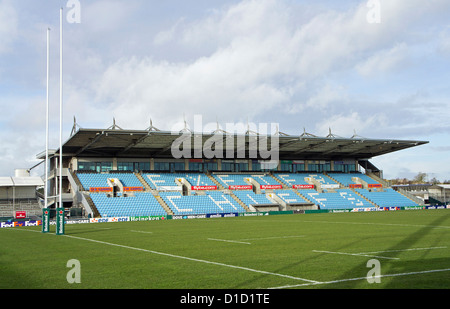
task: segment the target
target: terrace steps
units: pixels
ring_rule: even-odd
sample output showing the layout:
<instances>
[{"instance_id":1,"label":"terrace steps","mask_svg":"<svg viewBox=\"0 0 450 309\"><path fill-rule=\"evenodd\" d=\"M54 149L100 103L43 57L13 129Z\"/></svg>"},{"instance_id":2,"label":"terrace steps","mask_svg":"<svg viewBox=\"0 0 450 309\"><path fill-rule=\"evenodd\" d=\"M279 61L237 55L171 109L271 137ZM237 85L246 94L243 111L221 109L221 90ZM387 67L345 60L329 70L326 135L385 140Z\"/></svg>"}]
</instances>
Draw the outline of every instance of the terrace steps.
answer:
<instances>
[{"instance_id":1,"label":"terrace steps","mask_svg":"<svg viewBox=\"0 0 450 309\"><path fill-rule=\"evenodd\" d=\"M289 187L282 181L276 177L272 174L270 174L271 177L281 185L282 185L282 188L285 189L289 189Z\"/></svg>"},{"instance_id":2,"label":"terrace steps","mask_svg":"<svg viewBox=\"0 0 450 309\"><path fill-rule=\"evenodd\" d=\"M242 207L247 211L250 211L249 207L244 203L231 191L230 192L230 196Z\"/></svg>"},{"instance_id":3,"label":"terrace steps","mask_svg":"<svg viewBox=\"0 0 450 309\"><path fill-rule=\"evenodd\" d=\"M167 204L162 198L161 196L157 195L154 196L159 203L167 213L168 215L172 215L174 214L170 207Z\"/></svg>"},{"instance_id":4,"label":"terrace steps","mask_svg":"<svg viewBox=\"0 0 450 309\"><path fill-rule=\"evenodd\" d=\"M139 180L142 184L145 189L145 191L152 191L151 187L148 184L140 173L134 173Z\"/></svg>"},{"instance_id":5,"label":"terrace steps","mask_svg":"<svg viewBox=\"0 0 450 309\"><path fill-rule=\"evenodd\" d=\"M349 189L357 195L373 205L378 208L380 206L378 205L374 202L367 198L366 197L355 190L353 189Z\"/></svg>"},{"instance_id":6,"label":"terrace steps","mask_svg":"<svg viewBox=\"0 0 450 309\"><path fill-rule=\"evenodd\" d=\"M208 173L207 175L210 180L217 186L218 190L223 190L225 189L223 185L218 182L212 175Z\"/></svg>"}]
</instances>

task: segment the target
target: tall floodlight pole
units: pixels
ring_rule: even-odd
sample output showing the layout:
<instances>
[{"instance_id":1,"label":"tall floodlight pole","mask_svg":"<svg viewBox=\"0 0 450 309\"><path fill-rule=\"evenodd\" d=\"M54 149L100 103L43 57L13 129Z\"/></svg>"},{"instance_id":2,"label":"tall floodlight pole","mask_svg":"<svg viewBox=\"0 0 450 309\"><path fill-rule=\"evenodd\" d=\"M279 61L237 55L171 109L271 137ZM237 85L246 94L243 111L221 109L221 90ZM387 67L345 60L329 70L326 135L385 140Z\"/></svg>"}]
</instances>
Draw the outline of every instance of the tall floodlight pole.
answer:
<instances>
[{"instance_id":1,"label":"tall floodlight pole","mask_svg":"<svg viewBox=\"0 0 450 309\"><path fill-rule=\"evenodd\" d=\"M59 165L60 169L59 192L59 207L61 208L63 207L62 200L62 171L63 167L62 152L62 126L63 118L62 120L63 114L63 59L63 9L61 6L60 13L60 135L59 139L60 149L59 160L60 164Z\"/></svg>"}]
</instances>

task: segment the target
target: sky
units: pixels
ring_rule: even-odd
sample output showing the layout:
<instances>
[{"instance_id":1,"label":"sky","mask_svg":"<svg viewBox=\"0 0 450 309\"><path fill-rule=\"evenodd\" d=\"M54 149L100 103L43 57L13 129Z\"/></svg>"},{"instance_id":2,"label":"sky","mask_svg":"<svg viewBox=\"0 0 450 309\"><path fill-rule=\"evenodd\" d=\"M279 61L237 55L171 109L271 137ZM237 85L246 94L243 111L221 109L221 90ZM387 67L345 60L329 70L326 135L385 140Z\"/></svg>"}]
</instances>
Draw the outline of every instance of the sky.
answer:
<instances>
[{"instance_id":1,"label":"sky","mask_svg":"<svg viewBox=\"0 0 450 309\"><path fill-rule=\"evenodd\" d=\"M429 141L429 144L374 158L370 161L383 170L385 178L411 178L420 172L442 181L450 178L450 3L446 0L315 0L166 0L0 0L0 176L13 176L15 169L31 167L40 162L35 156L45 150L46 62L47 30L50 26L50 148L59 148L59 13L63 6L64 49L63 102L63 141L68 139L75 120L80 128L109 128L113 122L125 129L147 129L151 119L154 126L162 130L177 130L184 120L192 127L195 115L201 115L204 129L217 123L225 129L226 124L278 124L280 132L298 136L305 131L318 136L327 136L329 132L342 137L361 136L366 138L397 139ZM40 166L31 173L44 174Z\"/></svg>"}]
</instances>

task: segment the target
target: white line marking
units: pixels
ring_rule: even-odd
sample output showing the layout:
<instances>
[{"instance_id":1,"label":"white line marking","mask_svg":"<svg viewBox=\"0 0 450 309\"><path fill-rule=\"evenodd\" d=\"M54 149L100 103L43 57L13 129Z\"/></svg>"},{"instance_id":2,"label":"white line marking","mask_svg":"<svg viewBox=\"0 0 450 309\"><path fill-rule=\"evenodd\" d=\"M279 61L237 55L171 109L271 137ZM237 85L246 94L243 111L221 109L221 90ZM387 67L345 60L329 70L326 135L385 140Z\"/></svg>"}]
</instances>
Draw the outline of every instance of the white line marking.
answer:
<instances>
[{"instance_id":1,"label":"white line marking","mask_svg":"<svg viewBox=\"0 0 450 309\"><path fill-rule=\"evenodd\" d=\"M208 238L208 240L220 241L234 243L238 243L251 245L253 243L248 242L244 242L242 241L255 240L263 240L278 239L293 238L297 238L306 237L303 235L299 235L297 236L280 236L268 237L254 238L250 238L235 240L228 240L222 239Z\"/></svg>"},{"instance_id":2,"label":"white line marking","mask_svg":"<svg viewBox=\"0 0 450 309\"><path fill-rule=\"evenodd\" d=\"M42 233L42 231L28 229L23 227L17 228L19 227L14 227L16 228L2 228L2 230L7 230L22 231L34 232L38 233Z\"/></svg>"},{"instance_id":3,"label":"white line marking","mask_svg":"<svg viewBox=\"0 0 450 309\"><path fill-rule=\"evenodd\" d=\"M409 227L431 228L435 228L437 229L441 228L446 229L450 229L450 226L441 226L425 225L421 225L401 224L379 223L363 222L347 222L341 221L343 222L337 221L326 221L322 220L322 221L317 220L317 221L308 220L304 220L300 222L302 222L313 223L340 224L344 224L365 225L373 225L388 226Z\"/></svg>"},{"instance_id":4,"label":"white line marking","mask_svg":"<svg viewBox=\"0 0 450 309\"><path fill-rule=\"evenodd\" d=\"M299 238L306 237L303 235L299 235L295 236L277 236L269 237L255 238L239 239L242 240L260 240L277 239L294 238Z\"/></svg>"},{"instance_id":5,"label":"white line marking","mask_svg":"<svg viewBox=\"0 0 450 309\"><path fill-rule=\"evenodd\" d=\"M130 230L132 232L139 233L152 234L153 232L144 231Z\"/></svg>"},{"instance_id":6,"label":"white line marking","mask_svg":"<svg viewBox=\"0 0 450 309\"><path fill-rule=\"evenodd\" d=\"M235 243L244 244L251 245L251 243L247 242L235 241L231 240L219 239L212 238L208 238L208 240L218 241L225 242Z\"/></svg>"},{"instance_id":7,"label":"white line marking","mask_svg":"<svg viewBox=\"0 0 450 309\"><path fill-rule=\"evenodd\" d=\"M313 252L324 253L335 254L346 255L359 256L372 257L386 259L396 259L398 260L399 258L388 257L372 255L365 254L359 253L354 253L336 252L328 251L312 250Z\"/></svg>"},{"instance_id":8,"label":"white line marking","mask_svg":"<svg viewBox=\"0 0 450 309\"><path fill-rule=\"evenodd\" d=\"M281 277L290 279L303 281L317 284L321 282L303 278L287 275L275 273L243 267L216 262L192 258L176 255L150 250L139 248L122 245L107 242L96 240L79 237L70 235L62 235L60 236L65 237L98 243L113 246L134 250L155 254L165 256L187 260L191 261L198 262L220 266L237 269L244 270L252 272ZM27 231L42 233L40 231L28 230ZM56 235L52 233L51 235Z\"/></svg>"},{"instance_id":9,"label":"white line marking","mask_svg":"<svg viewBox=\"0 0 450 309\"><path fill-rule=\"evenodd\" d=\"M74 236L68 235L61 235L64 237L72 238L102 244L124 248L134 250L155 254L169 257L187 260L191 261L220 266L248 271L263 274L276 276L291 279L309 282L312 283L320 283L320 282L292 276L253 269L245 267L238 266L215 262L193 258L165 253L156 251L150 250L112 243L96 240Z\"/></svg>"},{"instance_id":10,"label":"white line marking","mask_svg":"<svg viewBox=\"0 0 450 309\"><path fill-rule=\"evenodd\" d=\"M324 282L310 283L305 284L291 285L268 288L271 289L281 289L298 287L314 285L326 284L330 284L337 283L353 281L362 280L367 280L367 277L361 277L357 278L343 279ZM371 277L372 278L394 277L401 276L406 276L413 275L430 273L443 272L450 271L450 267L446 269L442 269L423 271L412 272L406 273L390 274Z\"/></svg>"},{"instance_id":11,"label":"white line marking","mask_svg":"<svg viewBox=\"0 0 450 309\"><path fill-rule=\"evenodd\" d=\"M361 254L372 254L377 253L394 252L399 252L410 251L427 250L442 249L446 249L447 247L445 246L443 247L438 247L420 248L412 248L408 249L390 250L381 251L367 252Z\"/></svg>"}]
</instances>

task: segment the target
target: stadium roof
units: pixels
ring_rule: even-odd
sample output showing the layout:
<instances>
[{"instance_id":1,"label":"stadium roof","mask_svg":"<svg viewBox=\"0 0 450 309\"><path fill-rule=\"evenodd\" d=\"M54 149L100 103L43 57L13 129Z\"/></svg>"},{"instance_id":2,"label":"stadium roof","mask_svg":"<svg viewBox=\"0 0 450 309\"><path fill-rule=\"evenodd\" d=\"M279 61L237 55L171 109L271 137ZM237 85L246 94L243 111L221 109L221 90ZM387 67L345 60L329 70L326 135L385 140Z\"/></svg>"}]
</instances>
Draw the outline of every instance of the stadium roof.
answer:
<instances>
[{"instance_id":1,"label":"stadium roof","mask_svg":"<svg viewBox=\"0 0 450 309\"><path fill-rule=\"evenodd\" d=\"M384 139L373 139L365 138L355 135L350 138L345 138L330 134L325 137L319 137L305 132L298 136L279 133L270 136L255 134L251 132L244 134L229 134L222 132L200 133L160 131L152 128L145 130L126 130L114 127L107 129L80 129L73 133L69 139L63 144L63 156L93 157L173 158L171 147L174 141L181 138L187 133L193 148L195 144L195 139L201 140L203 147L207 141L214 137L222 141L224 159L230 159L226 151L231 151L235 154L234 158L241 159L237 154L245 150L247 159L252 140L267 141L266 149L270 151L271 147L271 137L278 137L279 153L279 160L315 160L366 159L429 143L427 141ZM36 156L40 159L45 159L45 152ZM254 159L267 159L262 156ZM191 158L195 158L193 150ZM51 153L57 155L59 151Z\"/></svg>"},{"instance_id":2,"label":"stadium roof","mask_svg":"<svg viewBox=\"0 0 450 309\"><path fill-rule=\"evenodd\" d=\"M39 177L0 177L0 187L32 187L43 186L44 184L43 180Z\"/></svg>"}]
</instances>

